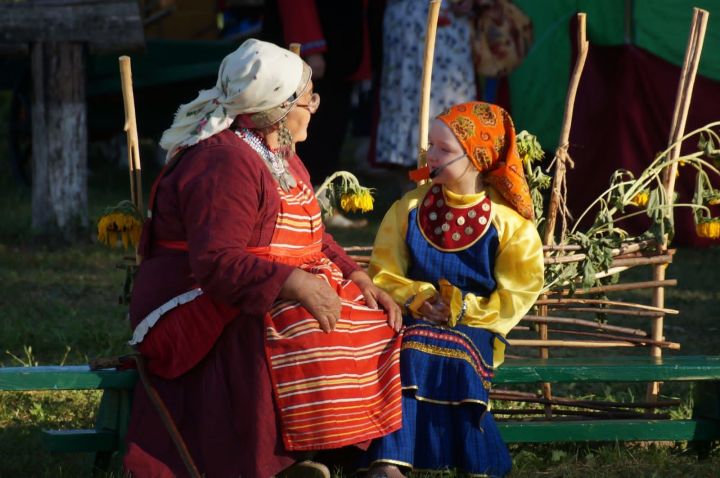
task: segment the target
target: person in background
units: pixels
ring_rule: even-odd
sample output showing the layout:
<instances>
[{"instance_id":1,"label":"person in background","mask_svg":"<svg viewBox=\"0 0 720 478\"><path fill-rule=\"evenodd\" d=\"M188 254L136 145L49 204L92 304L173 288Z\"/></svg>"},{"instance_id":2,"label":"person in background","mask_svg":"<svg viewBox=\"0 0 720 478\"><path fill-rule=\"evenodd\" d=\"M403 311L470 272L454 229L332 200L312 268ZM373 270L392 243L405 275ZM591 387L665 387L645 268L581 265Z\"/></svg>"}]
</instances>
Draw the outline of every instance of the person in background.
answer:
<instances>
[{"instance_id":1,"label":"person in background","mask_svg":"<svg viewBox=\"0 0 720 478\"><path fill-rule=\"evenodd\" d=\"M185 448L200 474L209 478L291 476L330 478L327 466L304 460L314 451L364 443L397 429L400 425L399 332L401 320L399 308L324 230L319 209L307 172L293 147L307 138L309 122L320 107L320 97L313 89L310 67L296 55L271 43L249 39L222 61L216 85L179 109L172 125L163 135L160 145L168 151L166 167L153 185L140 247L143 260L135 277L129 314L133 333L131 343L143 356L151 383L175 424L183 446L176 447L143 385L135 388L124 468L135 477L171 477L188 475L181 450Z\"/></svg>"},{"instance_id":2,"label":"person in background","mask_svg":"<svg viewBox=\"0 0 720 478\"><path fill-rule=\"evenodd\" d=\"M266 0L263 21L263 38L274 43L287 46L291 43L301 43L301 55L311 67L316 91L323 97L323 109L317 113L310 127L308 140L298 146L298 153L304 160L314 184L319 185L328 176L340 168L342 149L346 139L351 116L351 101L354 87L360 80L369 80L371 76L370 53L366 14L367 0ZM333 227L357 228L367 226L367 221L363 219L353 221L337 212L326 220L326 225Z\"/></svg>"},{"instance_id":3,"label":"person in background","mask_svg":"<svg viewBox=\"0 0 720 478\"><path fill-rule=\"evenodd\" d=\"M419 142L418 137L418 125L421 82L424 58L424 42L426 31L429 2L422 0L387 0L384 13L382 47L383 58L381 72L379 95L379 114L374 143L374 166L400 167L405 180L405 172L417 164ZM454 104L476 99L477 92L471 47L471 0L444 2L439 17L435 45L430 106L430 117L434 116Z\"/></svg>"},{"instance_id":4,"label":"person in background","mask_svg":"<svg viewBox=\"0 0 720 478\"><path fill-rule=\"evenodd\" d=\"M506 111L496 105L480 102L458 104L439 114L430 126L427 160L432 181L406 194L389 209L376 236L369 271L376 285L390 294L403 307L404 321L401 361L403 424L400 430L374 441L364 458L370 477L403 477L401 469L449 469L475 476L504 476L511 468L510 456L487 405L494 369L503 362L507 334L533 306L543 287L543 246L533 221L533 205L517 149L513 123Z\"/></svg>"}]
</instances>

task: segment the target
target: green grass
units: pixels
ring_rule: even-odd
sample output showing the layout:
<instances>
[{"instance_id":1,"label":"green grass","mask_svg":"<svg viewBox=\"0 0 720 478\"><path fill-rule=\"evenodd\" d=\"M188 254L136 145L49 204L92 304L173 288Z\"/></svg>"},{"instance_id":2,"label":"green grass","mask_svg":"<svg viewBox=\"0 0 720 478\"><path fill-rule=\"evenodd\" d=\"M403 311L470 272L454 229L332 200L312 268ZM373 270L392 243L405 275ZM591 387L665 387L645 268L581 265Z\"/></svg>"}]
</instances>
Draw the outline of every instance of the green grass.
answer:
<instances>
[{"instance_id":1,"label":"green grass","mask_svg":"<svg viewBox=\"0 0 720 478\"><path fill-rule=\"evenodd\" d=\"M125 273L115 266L123 262L124 251L108 249L97 244L89 230L85 240L71 247L40 244L30 229L30 193L10 180L5 161L0 161L0 283L0 367L57 364L83 364L93 357L128 353L129 327L125 317L126 307L118 304ZM89 476L91 465L91 456L74 454L52 455L42 450L39 435L40 428L91 428L99 397L99 392L0 392L0 477L66 477ZM716 477L720 468L720 453L716 449L708 460L700 461L681 444L617 444L511 445L515 468L511 477ZM717 286L720 250L714 248L703 250L679 250L667 276L679 279L679 287L667 291L667 306L682 310L680 315L665 318L667 339L682 343L682 354L717 354L720 323L720 290ZM107 159L96 155L90 158L90 224L94 223L103 208L127 196L127 171L108 164ZM376 208L369 216L371 227L358 231L332 231L342 245L371 244L375 230L387 208L401 193L394 176L361 176L363 184L377 188ZM600 384L592 387L564 387L565 392L580 396L622 400L643 395L643 388L611 388ZM676 413L687 414L688 386L673 385L663 389L665 394L685 399L685 407ZM6 131L3 121L7 96L0 93L0 131ZM155 170L151 165L145 173L146 190ZM0 159L6 158L4 138L0 132ZM647 272L633 271L635 280L646 279ZM635 293L635 299L647 301L648 293Z\"/></svg>"}]
</instances>

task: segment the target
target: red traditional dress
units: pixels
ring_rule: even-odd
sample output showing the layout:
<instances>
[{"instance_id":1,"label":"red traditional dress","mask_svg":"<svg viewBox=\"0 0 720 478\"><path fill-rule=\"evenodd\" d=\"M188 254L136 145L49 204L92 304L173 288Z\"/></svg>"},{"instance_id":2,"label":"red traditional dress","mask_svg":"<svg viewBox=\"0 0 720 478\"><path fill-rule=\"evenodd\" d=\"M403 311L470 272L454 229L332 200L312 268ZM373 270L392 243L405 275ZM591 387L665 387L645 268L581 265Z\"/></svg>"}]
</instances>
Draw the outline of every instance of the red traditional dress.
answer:
<instances>
[{"instance_id":1,"label":"red traditional dress","mask_svg":"<svg viewBox=\"0 0 720 478\"><path fill-rule=\"evenodd\" d=\"M132 342L147 357L154 384L175 420L200 471L207 477L244 476L260 477L273 475L297 459L296 451L335 448L364 441L387 434L401 426L398 337L386 323L384 312L368 308L358 287L344 277L357 268L324 231L318 205L301 162L294 156L288 166L298 183L287 191L279 187L258 151L239 135L226 130L188 150L174 167L160 179L154 189L153 217L145 236L145 256L136 280L130 314L134 332ZM187 472L142 387L137 387L124 465L136 476L183 476ZM296 266L327 281L343 301L341 317L332 333L322 333L317 321L296 302L276 300L283 282Z\"/></svg>"}]
</instances>

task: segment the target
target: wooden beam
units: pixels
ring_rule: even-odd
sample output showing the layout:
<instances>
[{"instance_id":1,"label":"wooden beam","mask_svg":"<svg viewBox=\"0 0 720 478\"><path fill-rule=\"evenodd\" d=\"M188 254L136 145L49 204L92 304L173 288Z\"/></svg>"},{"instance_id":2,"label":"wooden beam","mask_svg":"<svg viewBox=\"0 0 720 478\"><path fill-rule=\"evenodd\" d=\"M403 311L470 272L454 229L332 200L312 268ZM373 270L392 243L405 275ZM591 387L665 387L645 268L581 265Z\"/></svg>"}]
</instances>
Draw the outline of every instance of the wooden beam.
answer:
<instances>
[{"instance_id":1,"label":"wooden beam","mask_svg":"<svg viewBox=\"0 0 720 478\"><path fill-rule=\"evenodd\" d=\"M126 51L132 49L144 48L144 33L137 0L27 0L22 2L0 3L0 43L9 48L13 45L25 45L35 42L71 42L86 43L92 52Z\"/></svg>"}]
</instances>

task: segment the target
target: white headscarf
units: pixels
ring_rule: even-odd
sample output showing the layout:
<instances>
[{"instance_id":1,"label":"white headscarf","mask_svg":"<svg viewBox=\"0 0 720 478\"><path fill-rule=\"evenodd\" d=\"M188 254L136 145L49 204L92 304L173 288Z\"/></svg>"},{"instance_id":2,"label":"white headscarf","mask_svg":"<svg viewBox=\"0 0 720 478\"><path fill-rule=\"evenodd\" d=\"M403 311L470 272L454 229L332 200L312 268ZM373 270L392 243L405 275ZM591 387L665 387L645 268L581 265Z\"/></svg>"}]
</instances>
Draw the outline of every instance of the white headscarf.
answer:
<instances>
[{"instance_id":1,"label":"white headscarf","mask_svg":"<svg viewBox=\"0 0 720 478\"><path fill-rule=\"evenodd\" d=\"M304 89L311 75L310 69L299 56L274 44L249 38L235 51L224 58L220 66L216 85L210 89L201 91L196 99L189 103L180 106L174 118L173 125L162 134L160 146L168 151L166 160L170 160L182 148L193 145L230 127L237 115L247 115L256 128L266 127L284 118Z\"/></svg>"}]
</instances>

